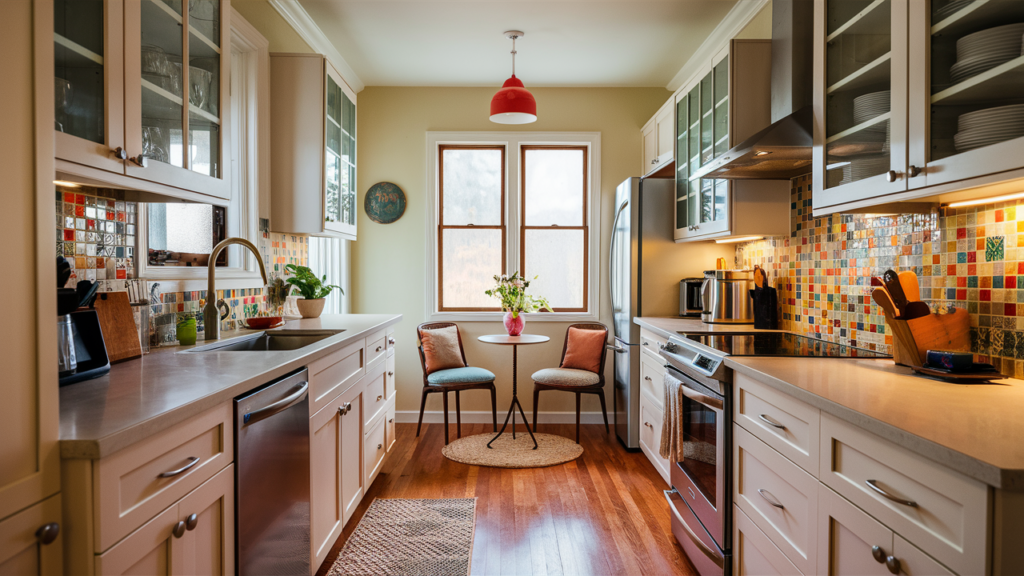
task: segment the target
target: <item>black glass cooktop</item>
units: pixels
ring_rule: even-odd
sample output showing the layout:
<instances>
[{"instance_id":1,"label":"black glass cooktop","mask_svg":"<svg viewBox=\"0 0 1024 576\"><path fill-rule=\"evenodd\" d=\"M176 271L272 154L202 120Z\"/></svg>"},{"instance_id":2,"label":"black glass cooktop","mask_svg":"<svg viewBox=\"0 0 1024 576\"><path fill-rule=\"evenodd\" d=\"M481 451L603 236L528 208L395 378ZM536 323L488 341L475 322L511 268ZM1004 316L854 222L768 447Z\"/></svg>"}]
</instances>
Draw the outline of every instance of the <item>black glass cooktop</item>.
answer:
<instances>
[{"instance_id":1,"label":"black glass cooktop","mask_svg":"<svg viewBox=\"0 0 1024 576\"><path fill-rule=\"evenodd\" d=\"M732 356L771 356L794 357L799 356L849 358L855 357L866 358L887 358L892 356L880 352L834 343L790 333L778 332L710 334L683 334L686 338Z\"/></svg>"}]
</instances>

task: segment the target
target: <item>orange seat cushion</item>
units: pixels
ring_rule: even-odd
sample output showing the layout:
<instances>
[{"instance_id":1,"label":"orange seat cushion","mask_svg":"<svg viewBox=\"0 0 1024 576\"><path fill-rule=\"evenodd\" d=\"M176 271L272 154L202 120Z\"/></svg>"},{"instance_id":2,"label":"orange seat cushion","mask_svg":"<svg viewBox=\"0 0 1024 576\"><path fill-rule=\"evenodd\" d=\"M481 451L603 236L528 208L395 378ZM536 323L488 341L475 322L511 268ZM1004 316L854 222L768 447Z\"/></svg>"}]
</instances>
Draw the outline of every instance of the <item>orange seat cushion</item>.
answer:
<instances>
[{"instance_id":1,"label":"orange seat cushion","mask_svg":"<svg viewBox=\"0 0 1024 576\"><path fill-rule=\"evenodd\" d=\"M603 330L589 330L570 327L568 333L568 340L564 357L561 368L578 369L598 373L605 344L607 332Z\"/></svg>"},{"instance_id":2,"label":"orange seat cushion","mask_svg":"<svg viewBox=\"0 0 1024 576\"><path fill-rule=\"evenodd\" d=\"M449 327L427 330L423 330L420 335L424 356L427 374L442 370L465 367L459 343L458 330L454 325Z\"/></svg>"}]
</instances>

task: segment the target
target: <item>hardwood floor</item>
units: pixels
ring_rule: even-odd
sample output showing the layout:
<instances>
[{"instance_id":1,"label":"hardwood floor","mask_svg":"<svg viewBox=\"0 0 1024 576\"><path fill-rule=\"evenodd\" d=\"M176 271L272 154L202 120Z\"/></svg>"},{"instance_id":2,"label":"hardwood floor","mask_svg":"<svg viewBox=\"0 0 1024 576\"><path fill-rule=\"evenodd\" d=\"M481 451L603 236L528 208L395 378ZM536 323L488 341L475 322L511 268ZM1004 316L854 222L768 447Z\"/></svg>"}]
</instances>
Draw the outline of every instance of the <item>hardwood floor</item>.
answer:
<instances>
[{"instance_id":1,"label":"hardwood floor","mask_svg":"<svg viewBox=\"0 0 1024 576\"><path fill-rule=\"evenodd\" d=\"M449 461L440 454L443 446L443 425L425 425L420 438L415 437L415 424L397 424L397 446L317 574L326 575L340 551L374 498L478 498L476 527L471 570L472 575L660 575L696 573L671 533L668 506L661 491L669 488L641 452L629 453L601 425L583 425L580 430L584 456L567 464L545 468L518 470L471 466ZM574 425L540 425L540 431L573 438ZM463 436L491 431L489 424L463 425ZM454 425L449 433L455 438Z\"/></svg>"}]
</instances>

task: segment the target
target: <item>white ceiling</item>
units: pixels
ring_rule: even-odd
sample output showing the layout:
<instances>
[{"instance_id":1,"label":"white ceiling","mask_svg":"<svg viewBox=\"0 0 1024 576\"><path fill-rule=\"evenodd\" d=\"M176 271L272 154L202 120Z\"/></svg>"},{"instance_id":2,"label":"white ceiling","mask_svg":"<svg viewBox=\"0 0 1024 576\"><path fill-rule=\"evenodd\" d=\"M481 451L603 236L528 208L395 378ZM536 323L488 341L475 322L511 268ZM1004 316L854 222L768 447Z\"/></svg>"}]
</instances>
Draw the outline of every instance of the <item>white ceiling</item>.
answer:
<instances>
[{"instance_id":1,"label":"white ceiling","mask_svg":"<svg viewBox=\"0 0 1024 576\"><path fill-rule=\"evenodd\" d=\"M505 30L523 30L526 35L517 41L516 74L528 87L551 86L666 86L733 6L736 0L686 0L664 1L632 0L491 0L441 1L429 0L299 0L302 6L367 86L499 86L511 73L511 41L502 36Z\"/></svg>"}]
</instances>

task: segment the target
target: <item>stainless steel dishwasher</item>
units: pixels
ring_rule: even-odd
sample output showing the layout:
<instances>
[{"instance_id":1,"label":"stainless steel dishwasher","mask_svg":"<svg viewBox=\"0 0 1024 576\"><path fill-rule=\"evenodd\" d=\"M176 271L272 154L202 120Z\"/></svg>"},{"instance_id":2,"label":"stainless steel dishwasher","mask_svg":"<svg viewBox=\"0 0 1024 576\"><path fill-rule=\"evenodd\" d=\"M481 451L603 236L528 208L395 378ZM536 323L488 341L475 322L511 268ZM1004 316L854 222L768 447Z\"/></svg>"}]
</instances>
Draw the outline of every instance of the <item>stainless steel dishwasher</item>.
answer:
<instances>
[{"instance_id":1,"label":"stainless steel dishwasher","mask_svg":"<svg viewBox=\"0 0 1024 576\"><path fill-rule=\"evenodd\" d=\"M308 373L303 369L235 399L236 511L236 566L239 575L310 575L310 469Z\"/></svg>"}]
</instances>

